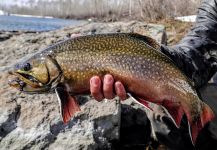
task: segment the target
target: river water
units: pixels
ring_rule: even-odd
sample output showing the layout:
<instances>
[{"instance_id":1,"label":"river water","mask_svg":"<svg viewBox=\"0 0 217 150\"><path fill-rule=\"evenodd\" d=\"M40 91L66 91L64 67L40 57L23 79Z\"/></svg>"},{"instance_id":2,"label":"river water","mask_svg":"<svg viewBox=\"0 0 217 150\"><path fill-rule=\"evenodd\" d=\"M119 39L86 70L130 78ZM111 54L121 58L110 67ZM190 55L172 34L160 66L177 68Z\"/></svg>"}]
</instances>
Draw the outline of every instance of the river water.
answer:
<instances>
[{"instance_id":1,"label":"river water","mask_svg":"<svg viewBox=\"0 0 217 150\"><path fill-rule=\"evenodd\" d=\"M0 31L47 31L59 29L63 27L75 25L80 24L85 21L71 20L62 19L54 18L48 18L36 17L30 16L32 17L14 16L0 15Z\"/></svg>"}]
</instances>

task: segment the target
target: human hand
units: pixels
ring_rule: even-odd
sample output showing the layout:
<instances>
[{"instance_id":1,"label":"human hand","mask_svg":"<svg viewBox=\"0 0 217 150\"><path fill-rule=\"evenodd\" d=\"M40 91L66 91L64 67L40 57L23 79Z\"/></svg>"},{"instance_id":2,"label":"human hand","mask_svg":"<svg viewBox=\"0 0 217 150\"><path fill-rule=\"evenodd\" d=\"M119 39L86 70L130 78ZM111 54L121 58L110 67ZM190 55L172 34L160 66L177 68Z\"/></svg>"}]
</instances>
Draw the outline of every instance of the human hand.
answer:
<instances>
[{"instance_id":1,"label":"human hand","mask_svg":"<svg viewBox=\"0 0 217 150\"><path fill-rule=\"evenodd\" d=\"M91 94L97 101L101 101L104 98L109 99L113 99L115 96L115 94L120 97L121 100L125 100L127 97L127 95L125 89L123 85L120 81L116 81L115 83L113 76L109 74L107 74L106 76L105 74L103 81L97 76L93 76L90 80L90 90Z\"/></svg>"}]
</instances>

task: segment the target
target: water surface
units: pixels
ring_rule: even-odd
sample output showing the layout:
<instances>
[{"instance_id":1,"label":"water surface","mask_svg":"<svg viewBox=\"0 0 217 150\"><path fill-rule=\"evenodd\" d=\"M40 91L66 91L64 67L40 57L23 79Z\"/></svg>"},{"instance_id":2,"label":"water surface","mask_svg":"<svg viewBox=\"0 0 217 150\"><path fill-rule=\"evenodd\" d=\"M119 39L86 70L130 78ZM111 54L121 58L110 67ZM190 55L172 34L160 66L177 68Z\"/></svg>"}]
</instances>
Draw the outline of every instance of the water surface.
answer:
<instances>
[{"instance_id":1,"label":"water surface","mask_svg":"<svg viewBox=\"0 0 217 150\"><path fill-rule=\"evenodd\" d=\"M47 31L59 29L63 27L80 24L84 22L85 21L71 20L62 19L54 18L44 18L34 17L30 17L14 16L0 15L0 31Z\"/></svg>"}]
</instances>

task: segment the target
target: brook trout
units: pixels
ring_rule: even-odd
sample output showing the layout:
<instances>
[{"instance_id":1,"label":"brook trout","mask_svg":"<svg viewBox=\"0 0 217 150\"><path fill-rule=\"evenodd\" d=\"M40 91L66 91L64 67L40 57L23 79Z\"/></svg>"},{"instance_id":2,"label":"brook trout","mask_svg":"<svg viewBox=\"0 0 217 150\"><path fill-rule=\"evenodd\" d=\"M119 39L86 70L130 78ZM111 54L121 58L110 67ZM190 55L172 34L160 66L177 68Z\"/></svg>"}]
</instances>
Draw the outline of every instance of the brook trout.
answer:
<instances>
[{"instance_id":1,"label":"brook trout","mask_svg":"<svg viewBox=\"0 0 217 150\"><path fill-rule=\"evenodd\" d=\"M193 144L195 142L199 132L204 126L208 122L215 116L211 108L201 101L188 78L180 71L168 57L159 51L160 46L151 38L137 34L120 33L118 34L106 34L85 36L73 38L56 44L46 49L42 50L25 60L16 65L12 73L16 78L10 81L9 85L27 93L42 93L54 91L57 95L60 105L61 116L64 122L68 122L75 112L80 110L79 106L74 96L89 92L89 81L92 76L96 75L102 77L106 74L111 74L116 81L121 81L124 85L129 93L140 103L151 110L148 101L165 107L179 128L184 113L187 117L191 131Z\"/></svg>"}]
</instances>

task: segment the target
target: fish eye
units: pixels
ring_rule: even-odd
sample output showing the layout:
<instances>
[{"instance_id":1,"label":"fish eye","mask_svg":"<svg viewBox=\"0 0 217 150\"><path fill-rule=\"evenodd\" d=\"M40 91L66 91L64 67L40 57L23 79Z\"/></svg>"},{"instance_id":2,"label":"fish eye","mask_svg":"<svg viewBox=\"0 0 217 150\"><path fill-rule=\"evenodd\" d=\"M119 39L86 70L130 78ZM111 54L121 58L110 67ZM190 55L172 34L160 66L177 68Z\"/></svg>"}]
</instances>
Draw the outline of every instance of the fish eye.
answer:
<instances>
[{"instance_id":1,"label":"fish eye","mask_svg":"<svg viewBox=\"0 0 217 150\"><path fill-rule=\"evenodd\" d=\"M31 65L28 63L26 63L23 67L24 72L25 71L29 71L31 69Z\"/></svg>"}]
</instances>

